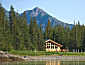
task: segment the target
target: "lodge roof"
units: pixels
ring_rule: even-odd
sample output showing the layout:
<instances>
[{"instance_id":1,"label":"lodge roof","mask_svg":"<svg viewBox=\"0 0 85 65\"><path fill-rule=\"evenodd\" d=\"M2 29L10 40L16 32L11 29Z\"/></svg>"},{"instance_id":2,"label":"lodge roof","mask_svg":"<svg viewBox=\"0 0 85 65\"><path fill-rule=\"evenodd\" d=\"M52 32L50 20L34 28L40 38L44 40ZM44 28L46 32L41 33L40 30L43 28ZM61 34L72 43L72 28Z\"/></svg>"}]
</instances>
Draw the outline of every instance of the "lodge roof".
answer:
<instances>
[{"instance_id":1,"label":"lodge roof","mask_svg":"<svg viewBox=\"0 0 85 65\"><path fill-rule=\"evenodd\" d=\"M53 43L59 45L57 46L63 47L61 44L57 43L54 41L50 39L49 38L46 42L45 40L45 43L49 42L49 41Z\"/></svg>"}]
</instances>

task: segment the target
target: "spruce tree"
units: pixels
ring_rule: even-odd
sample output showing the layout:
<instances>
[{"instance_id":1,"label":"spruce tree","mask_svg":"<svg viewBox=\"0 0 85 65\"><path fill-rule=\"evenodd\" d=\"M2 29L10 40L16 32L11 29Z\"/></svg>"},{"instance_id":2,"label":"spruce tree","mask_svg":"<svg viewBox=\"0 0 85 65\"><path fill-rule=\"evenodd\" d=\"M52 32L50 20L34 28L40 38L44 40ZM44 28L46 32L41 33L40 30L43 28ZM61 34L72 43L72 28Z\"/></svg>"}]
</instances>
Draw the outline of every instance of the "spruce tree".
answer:
<instances>
[{"instance_id":1,"label":"spruce tree","mask_svg":"<svg viewBox=\"0 0 85 65\"><path fill-rule=\"evenodd\" d=\"M5 13L3 7L0 6L0 46L1 44L0 50L2 50L7 51L12 49L11 41L10 30L9 26L9 22L5 15Z\"/></svg>"},{"instance_id":2,"label":"spruce tree","mask_svg":"<svg viewBox=\"0 0 85 65\"><path fill-rule=\"evenodd\" d=\"M17 25L16 27L17 22L17 18L15 13L14 10L13 6L11 6L9 14L9 16L10 28L12 40L12 44L14 49L16 49L17 45L15 44L17 43L16 40L17 34L16 36L17 30L16 29Z\"/></svg>"},{"instance_id":3,"label":"spruce tree","mask_svg":"<svg viewBox=\"0 0 85 65\"><path fill-rule=\"evenodd\" d=\"M34 50L33 39L33 23L32 16L31 16L29 28L29 32L31 41L31 45L30 46L31 50Z\"/></svg>"},{"instance_id":4,"label":"spruce tree","mask_svg":"<svg viewBox=\"0 0 85 65\"><path fill-rule=\"evenodd\" d=\"M78 24L76 24L76 45L78 49L81 45L81 29L79 21L78 20Z\"/></svg>"},{"instance_id":5,"label":"spruce tree","mask_svg":"<svg viewBox=\"0 0 85 65\"><path fill-rule=\"evenodd\" d=\"M85 26L83 24L82 26L82 39L81 50L82 48L84 52L85 50Z\"/></svg>"},{"instance_id":6,"label":"spruce tree","mask_svg":"<svg viewBox=\"0 0 85 65\"><path fill-rule=\"evenodd\" d=\"M29 27L27 23L26 18L25 12L24 12L22 20L22 25L23 23L22 27L23 25L22 31L23 29L23 33L22 36L23 34L24 44L22 45L24 45L26 50L29 50L30 48L31 43L30 38L29 31Z\"/></svg>"},{"instance_id":7,"label":"spruce tree","mask_svg":"<svg viewBox=\"0 0 85 65\"><path fill-rule=\"evenodd\" d=\"M70 46L71 44L70 49L76 49L76 29L75 20L74 22L74 26L71 31L71 37L70 41L71 39L71 43Z\"/></svg>"},{"instance_id":8,"label":"spruce tree","mask_svg":"<svg viewBox=\"0 0 85 65\"><path fill-rule=\"evenodd\" d=\"M16 31L17 29L17 35L16 40L17 38L16 43L17 41L16 46L16 50L25 50L24 42L23 33L23 27L22 18L20 16L17 20L17 26Z\"/></svg>"},{"instance_id":9,"label":"spruce tree","mask_svg":"<svg viewBox=\"0 0 85 65\"><path fill-rule=\"evenodd\" d=\"M71 37L70 33L71 31L68 25L65 27L65 47L68 49L70 49L70 45L71 47L70 42L70 35Z\"/></svg>"},{"instance_id":10,"label":"spruce tree","mask_svg":"<svg viewBox=\"0 0 85 65\"><path fill-rule=\"evenodd\" d=\"M37 45L38 47L38 41L39 29L39 24L38 26L35 16L33 19L33 41L34 49L38 49Z\"/></svg>"},{"instance_id":11,"label":"spruce tree","mask_svg":"<svg viewBox=\"0 0 85 65\"><path fill-rule=\"evenodd\" d=\"M44 37L42 31L42 25L40 23L40 27L38 37L38 50L41 50L39 51L44 50L44 45L45 47L44 42Z\"/></svg>"},{"instance_id":12,"label":"spruce tree","mask_svg":"<svg viewBox=\"0 0 85 65\"><path fill-rule=\"evenodd\" d=\"M56 34L56 29L55 31L56 27L53 27L52 30L53 31L52 34L53 35L52 38L55 42L56 38L56 36L54 35L56 35L55 32Z\"/></svg>"},{"instance_id":13,"label":"spruce tree","mask_svg":"<svg viewBox=\"0 0 85 65\"><path fill-rule=\"evenodd\" d=\"M64 26L62 26L59 24L58 23L56 28L55 29L55 33L54 31L55 35L55 41L60 44L62 44L65 49L66 47L66 38Z\"/></svg>"},{"instance_id":14,"label":"spruce tree","mask_svg":"<svg viewBox=\"0 0 85 65\"><path fill-rule=\"evenodd\" d=\"M48 39L47 34L48 36L47 32L47 28L46 27L44 34L44 39Z\"/></svg>"},{"instance_id":15,"label":"spruce tree","mask_svg":"<svg viewBox=\"0 0 85 65\"><path fill-rule=\"evenodd\" d=\"M51 22L49 18L45 31L44 36L45 39L52 39L52 31Z\"/></svg>"}]
</instances>

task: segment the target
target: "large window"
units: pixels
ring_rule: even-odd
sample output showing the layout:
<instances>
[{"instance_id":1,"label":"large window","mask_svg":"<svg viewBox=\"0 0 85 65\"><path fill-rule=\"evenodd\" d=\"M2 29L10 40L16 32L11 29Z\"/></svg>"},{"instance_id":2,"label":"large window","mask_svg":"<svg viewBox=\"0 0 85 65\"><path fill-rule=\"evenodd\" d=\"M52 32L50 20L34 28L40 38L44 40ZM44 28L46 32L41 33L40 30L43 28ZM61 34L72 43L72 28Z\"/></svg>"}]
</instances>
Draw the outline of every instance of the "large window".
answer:
<instances>
[{"instance_id":1,"label":"large window","mask_svg":"<svg viewBox=\"0 0 85 65\"><path fill-rule=\"evenodd\" d=\"M51 46L47 46L47 49L51 48L49 47Z\"/></svg>"},{"instance_id":2,"label":"large window","mask_svg":"<svg viewBox=\"0 0 85 65\"><path fill-rule=\"evenodd\" d=\"M56 50L57 48L57 44L51 43L51 49L55 49L53 48L55 47ZM47 49L50 49L50 43L46 43ZM54 46L54 45L55 45L55 46Z\"/></svg>"},{"instance_id":3,"label":"large window","mask_svg":"<svg viewBox=\"0 0 85 65\"><path fill-rule=\"evenodd\" d=\"M50 43L46 43L47 45L47 49L51 48L50 47Z\"/></svg>"},{"instance_id":4,"label":"large window","mask_svg":"<svg viewBox=\"0 0 85 65\"><path fill-rule=\"evenodd\" d=\"M52 44L51 49L54 49L54 46Z\"/></svg>"}]
</instances>

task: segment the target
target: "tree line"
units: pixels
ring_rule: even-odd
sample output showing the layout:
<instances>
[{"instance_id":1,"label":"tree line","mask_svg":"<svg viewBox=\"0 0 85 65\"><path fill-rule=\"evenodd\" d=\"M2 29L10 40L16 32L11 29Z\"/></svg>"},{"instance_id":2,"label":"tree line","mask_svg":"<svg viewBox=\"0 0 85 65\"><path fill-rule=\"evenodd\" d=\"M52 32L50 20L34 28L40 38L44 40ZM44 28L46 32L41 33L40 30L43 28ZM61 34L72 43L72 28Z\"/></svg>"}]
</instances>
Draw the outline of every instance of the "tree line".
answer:
<instances>
[{"instance_id":1,"label":"tree line","mask_svg":"<svg viewBox=\"0 0 85 65\"><path fill-rule=\"evenodd\" d=\"M55 26L51 27L51 23L50 19L49 19L45 29L45 31L43 34L42 29L42 24L39 25L41 26L38 25L35 17L31 17L29 26L26 18L25 11L23 15L24 16L18 16L18 13L15 13L13 6L11 6L9 13L9 17L6 17L4 9L1 5L0 7L0 50L6 51L15 50L32 50L32 51L36 49L37 50L41 50L39 51L45 50L45 46L44 39L51 39L57 42L58 43L63 45L63 48L70 49L68 50L72 51L72 49L81 49L85 50L85 27L84 25L80 25L79 21L78 20L78 24L75 25L74 23L74 27L71 29L70 30L69 25L66 26L58 24Z\"/></svg>"}]
</instances>

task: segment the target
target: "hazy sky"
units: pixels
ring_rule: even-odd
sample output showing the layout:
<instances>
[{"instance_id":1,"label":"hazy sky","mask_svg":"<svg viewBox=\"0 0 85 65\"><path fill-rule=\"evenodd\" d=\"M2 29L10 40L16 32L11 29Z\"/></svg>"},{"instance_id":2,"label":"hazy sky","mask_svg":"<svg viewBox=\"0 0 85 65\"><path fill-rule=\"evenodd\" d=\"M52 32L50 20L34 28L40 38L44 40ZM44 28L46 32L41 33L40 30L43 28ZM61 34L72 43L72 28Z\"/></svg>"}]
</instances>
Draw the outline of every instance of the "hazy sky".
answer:
<instances>
[{"instance_id":1,"label":"hazy sky","mask_svg":"<svg viewBox=\"0 0 85 65\"><path fill-rule=\"evenodd\" d=\"M81 24L84 24L85 26L85 0L0 0L0 2L1 2L3 7L9 11L10 9L10 7L12 4L16 12L18 10L19 13L21 13L26 10L30 10L36 7L38 7L42 9L52 16L64 22L73 24L74 20L77 22L79 20Z\"/></svg>"}]
</instances>

